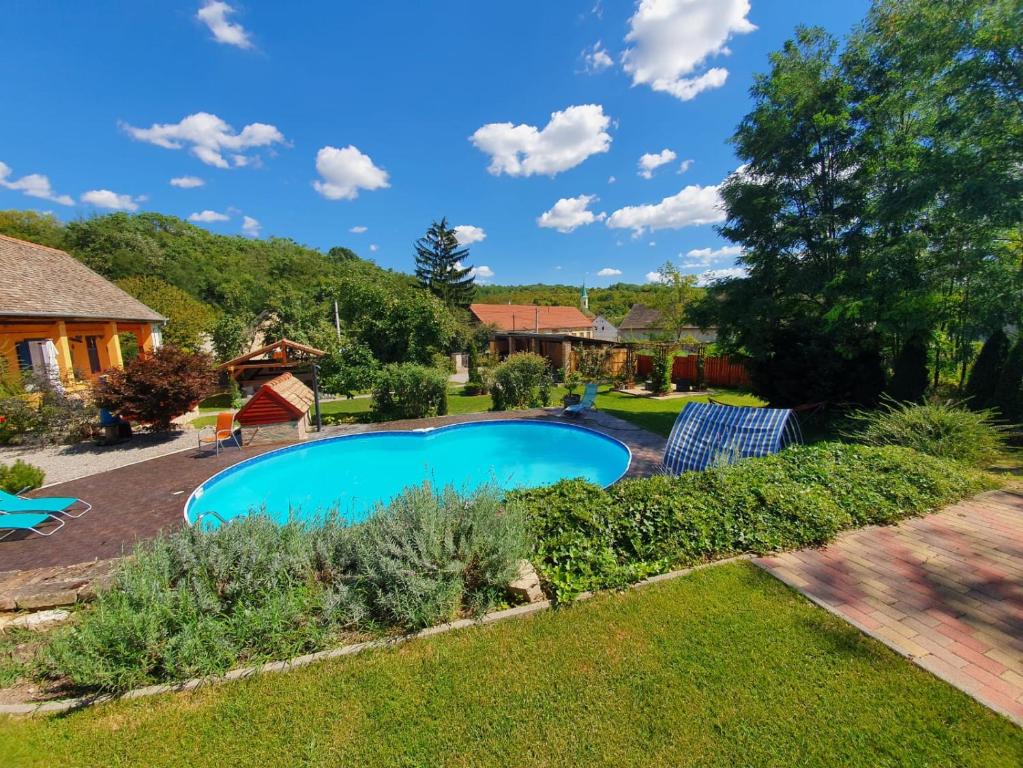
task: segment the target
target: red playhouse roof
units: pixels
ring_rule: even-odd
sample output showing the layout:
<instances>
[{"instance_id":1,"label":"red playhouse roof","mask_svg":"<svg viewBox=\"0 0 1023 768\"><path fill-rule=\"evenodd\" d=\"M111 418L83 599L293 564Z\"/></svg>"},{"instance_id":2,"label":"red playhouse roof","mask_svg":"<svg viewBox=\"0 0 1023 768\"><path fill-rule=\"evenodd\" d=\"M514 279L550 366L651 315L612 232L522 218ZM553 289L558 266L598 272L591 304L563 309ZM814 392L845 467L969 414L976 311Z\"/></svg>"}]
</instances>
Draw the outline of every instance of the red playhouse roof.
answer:
<instances>
[{"instance_id":1,"label":"red playhouse roof","mask_svg":"<svg viewBox=\"0 0 1023 768\"><path fill-rule=\"evenodd\" d=\"M576 307L566 306L546 306L474 303L470 305L470 311L480 323L495 325L500 331L521 331L526 332L548 330L576 330L591 329L592 321Z\"/></svg>"},{"instance_id":2,"label":"red playhouse roof","mask_svg":"<svg viewBox=\"0 0 1023 768\"><path fill-rule=\"evenodd\" d=\"M262 385L253 396L238 412L235 418L243 426L272 424L297 420L305 417L314 401L314 394L308 387L289 373L284 373Z\"/></svg>"}]
</instances>

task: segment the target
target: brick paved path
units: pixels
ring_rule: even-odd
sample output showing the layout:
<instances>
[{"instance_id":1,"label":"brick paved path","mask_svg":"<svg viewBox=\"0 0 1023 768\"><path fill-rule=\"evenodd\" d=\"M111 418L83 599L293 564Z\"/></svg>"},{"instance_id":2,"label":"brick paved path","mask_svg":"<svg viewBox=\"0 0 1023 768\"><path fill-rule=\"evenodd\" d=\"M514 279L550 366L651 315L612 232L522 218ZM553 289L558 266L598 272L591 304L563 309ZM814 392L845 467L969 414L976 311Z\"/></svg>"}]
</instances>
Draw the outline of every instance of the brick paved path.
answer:
<instances>
[{"instance_id":1,"label":"brick paved path","mask_svg":"<svg viewBox=\"0 0 1023 768\"><path fill-rule=\"evenodd\" d=\"M1023 492L1000 491L981 495L933 515L906 521L896 526L871 528L847 533L824 549L793 552L755 560L760 566L800 592L987 705L1023 725Z\"/></svg>"}]
</instances>

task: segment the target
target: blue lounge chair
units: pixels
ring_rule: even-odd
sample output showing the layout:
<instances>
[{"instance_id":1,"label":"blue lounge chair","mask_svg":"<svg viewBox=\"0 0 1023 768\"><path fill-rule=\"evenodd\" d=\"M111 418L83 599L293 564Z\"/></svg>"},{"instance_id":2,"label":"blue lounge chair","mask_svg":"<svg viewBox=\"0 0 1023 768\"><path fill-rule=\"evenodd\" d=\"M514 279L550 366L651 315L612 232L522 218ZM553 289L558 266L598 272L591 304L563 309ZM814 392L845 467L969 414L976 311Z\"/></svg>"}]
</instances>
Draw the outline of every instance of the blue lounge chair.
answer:
<instances>
[{"instance_id":1,"label":"blue lounge chair","mask_svg":"<svg viewBox=\"0 0 1023 768\"><path fill-rule=\"evenodd\" d=\"M65 521L55 515L47 513L10 513L0 512L0 530L7 530L6 534L0 535L0 541L16 531L29 531L41 536L50 536L65 525ZM39 526L48 521L52 521L57 523L56 527L46 532L39 530Z\"/></svg>"},{"instance_id":2,"label":"blue lounge chair","mask_svg":"<svg viewBox=\"0 0 1023 768\"><path fill-rule=\"evenodd\" d=\"M596 383L588 383L585 388L584 393L579 403L567 406L563 409L562 416L580 416L584 411L594 409L597 392L598 387Z\"/></svg>"},{"instance_id":3,"label":"blue lounge chair","mask_svg":"<svg viewBox=\"0 0 1023 768\"><path fill-rule=\"evenodd\" d=\"M79 518L92 508L90 504L80 499L69 497L51 497L29 498L8 493L0 489L0 513L58 513L69 518ZM77 504L84 505L84 508L73 511L69 509Z\"/></svg>"}]
</instances>

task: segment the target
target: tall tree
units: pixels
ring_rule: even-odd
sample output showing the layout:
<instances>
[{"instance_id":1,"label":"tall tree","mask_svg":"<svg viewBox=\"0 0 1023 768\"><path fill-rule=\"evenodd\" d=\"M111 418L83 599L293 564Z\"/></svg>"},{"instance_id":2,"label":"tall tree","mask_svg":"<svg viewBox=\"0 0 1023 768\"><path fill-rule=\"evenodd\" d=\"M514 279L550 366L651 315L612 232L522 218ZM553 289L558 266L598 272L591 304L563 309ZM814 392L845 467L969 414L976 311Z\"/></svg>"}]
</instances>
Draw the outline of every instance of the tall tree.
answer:
<instances>
[{"instance_id":1,"label":"tall tree","mask_svg":"<svg viewBox=\"0 0 1023 768\"><path fill-rule=\"evenodd\" d=\"M686 327L692 324L689 314L691 306L699 292L695 286L696 276L683 274L672 262L666 262L659 270L662 284L666 286L667 290L657 294L656 308L660 311L660 324L670 341L678 342L683 340Z\"/></svg>"},{"instance_id":2,"label":"tall tree","mask_svg":"<svg viewBox=\"0 0 1023 768\"><path fill-rule=\"evenodd\" d=\"M472 301L475 291L475 284L471 267L464 265L469 256L469 249L459 245L454 229L448 226L446 218L442 218L439 222L434 222L427 231L426 235L415 242L416 276L422 286L429 290L449 307L467 307Z\"/></svg>"}]
</instances>

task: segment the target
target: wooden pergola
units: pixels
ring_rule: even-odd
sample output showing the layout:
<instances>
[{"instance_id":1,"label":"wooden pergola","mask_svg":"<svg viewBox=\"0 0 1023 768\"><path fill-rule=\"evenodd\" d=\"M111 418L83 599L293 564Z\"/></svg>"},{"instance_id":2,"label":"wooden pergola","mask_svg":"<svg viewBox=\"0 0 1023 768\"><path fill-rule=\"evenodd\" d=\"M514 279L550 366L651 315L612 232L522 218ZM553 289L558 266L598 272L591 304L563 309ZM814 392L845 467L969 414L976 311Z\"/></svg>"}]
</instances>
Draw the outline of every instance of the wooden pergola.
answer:
<instances>
[{"instance_id":1,"label":"wooden pergola","mask_svg":"<svg viewBox=\"0 0 1023 768\"><path fill-rule=\"evenodd\" d=\"M290 372L297 378L303 381L311 379L310 364L315 360L326 355L324 351L285 338L254 350L226 362L219 366L219 370L225 371L241 385L255 387L267 382L286 372Z\"/></svg>"}]
</instances>

